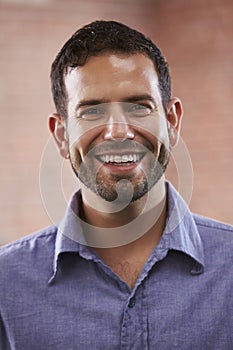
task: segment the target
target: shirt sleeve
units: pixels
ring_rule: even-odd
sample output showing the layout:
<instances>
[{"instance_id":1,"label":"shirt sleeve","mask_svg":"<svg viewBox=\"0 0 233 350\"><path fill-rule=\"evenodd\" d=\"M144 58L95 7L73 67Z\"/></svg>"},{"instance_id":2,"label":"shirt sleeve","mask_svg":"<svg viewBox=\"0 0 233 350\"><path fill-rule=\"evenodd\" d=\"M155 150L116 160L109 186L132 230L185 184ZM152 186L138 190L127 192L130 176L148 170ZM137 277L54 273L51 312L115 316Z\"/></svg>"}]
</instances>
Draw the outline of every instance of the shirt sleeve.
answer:
<instances>
[{"instance_id":1,"label":"shirt sleeve","mask_svg":"<svg viewBox=\"0 0 233 350\"><path fill-rule=\"evenodd\" d=\"M0 349L8 350L12 350L11 349L6 333L4 325L0 314Z\"/></svg>"}]
</instances>

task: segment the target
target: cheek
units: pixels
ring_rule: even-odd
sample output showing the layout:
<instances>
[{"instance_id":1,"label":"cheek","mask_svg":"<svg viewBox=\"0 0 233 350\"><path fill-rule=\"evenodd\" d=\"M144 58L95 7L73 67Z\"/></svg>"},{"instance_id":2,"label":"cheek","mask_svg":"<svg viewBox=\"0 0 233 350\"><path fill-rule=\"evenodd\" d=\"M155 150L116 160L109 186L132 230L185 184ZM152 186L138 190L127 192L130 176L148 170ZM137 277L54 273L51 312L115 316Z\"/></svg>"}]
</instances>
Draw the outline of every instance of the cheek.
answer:
<instances>
[{"instance_id":1,"label":"cheek","mask_svg":"<svg viewBox=\"0 0 233 350\"><path fill-rule=\"evenodd\" d=\"M85 128L85 131L79 127L75 127L69 134L69 146L70 152L77 160L79 157L79 161L84 161L85 163L85 157L88 153L94 146L97 142L99 134L97 130L96 129L86 130Z\"/></svg>"},{"instance_id":2,"label":"cheek","mask_svg":"<svg viewBox=\"0 0 233 350\"><path fill-rule=\"evenodd\" d=\"M75 167L79 167L82 162L82 157L81 155L79 146L76 144L72 144L74 145L69 145L69 147L70 159L72 163Z\"/></svg>"},{"instance_id":3,"label":"cheek","mask_svg":"<svg viewBox=\"0 0 233 350\"><path fill-rule=\"evenodd\" d=\"M168 131L167 122L165 119L166 118L156 118L151 124L150 122L150 126L148 134L148 139L154 144L162 144L168 149L170 144Z\"/></svg>"},{"instance_id":4,"label":"cheek","mask_svg":"<svg viewBox=\"0 0 233 350\"><path fill-rule=\"evenodd\" d=\"M136 120L133 121L132 125L135 129L136 130L147 139L154 145L155 144L159 141L159 143L163 144L167 147L169 147L169 138L168 131L167 120L164 114L158 113L153 113L153 115L148 116L148 117Z\"/></svg>"},{"instance_id":5,"label":"cheek","mask_svg":"<svg viewBox=\"0 0 233 350\"><path fill-rule=\"evenodd\" d=\"M71 148L76 148L85 149L86 145L90 144L92 139L95 137L96 132L93 127L93 124L92 127L89 124L84 121L80 121L75 118L69 118L69 119L67 123L67 131L69 142L70 149Z\"/></svg>"},{"instance_id":6,"label":"cheek","mask_svg":"<svg viewBox=\"0 0 233 350\"><path fill-rule=\"evenodd\" d=\"M144 125L137 128L139 137L136 136L135 141L137 141L140 143L141 136L144 140L144 142L146 141L150 143L153 148L154 152L155 153L159 153L159 152L161 145L164 145L168 150L170 146L169 136L168 134L167 123L161 122L160 122L153 120L150 124L148 123Z\"/></svg>"}]
</instances>

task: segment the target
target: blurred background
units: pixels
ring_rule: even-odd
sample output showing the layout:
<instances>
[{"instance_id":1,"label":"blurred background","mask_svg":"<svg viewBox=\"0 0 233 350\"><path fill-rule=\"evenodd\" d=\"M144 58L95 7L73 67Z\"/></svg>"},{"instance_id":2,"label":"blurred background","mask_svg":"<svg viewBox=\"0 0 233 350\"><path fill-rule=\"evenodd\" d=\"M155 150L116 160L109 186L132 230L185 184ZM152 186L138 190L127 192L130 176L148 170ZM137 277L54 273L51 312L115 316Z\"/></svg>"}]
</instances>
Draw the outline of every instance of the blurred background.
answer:
<instances>
[{"instance_id":1,"label":"blurred background","mask_svg":"<svg viewBox=\"0 0 233 350\"><path fill-rule=\"evenodd\" d=\"M191 209L200 214L233 224L233 118L231 105L233 89L233 2L229 0L125 0L0 0L0 116L1 120L0 135L0 229L0 244L7 243L50 224L55 218L50 213L50 206L56 206L61 197L61 191L66 202L75 185L73 176L67 164L53 166L57 154L49 149L53 147L47 127L47 116L54 111L50 90L49 74L50 66L58 51L64 43L79 27L97 19L115 20L123 22L143 32L154 40L166 56L170 65L173 83L173 95L180 97L184 105L184 114L182 136L191 157L194 175L192 196L190 204ZM178 177L176 166L172 160L168 175L177 187ZM49 189L51 199L43 198Z\"/></svg>"}]
</instances>

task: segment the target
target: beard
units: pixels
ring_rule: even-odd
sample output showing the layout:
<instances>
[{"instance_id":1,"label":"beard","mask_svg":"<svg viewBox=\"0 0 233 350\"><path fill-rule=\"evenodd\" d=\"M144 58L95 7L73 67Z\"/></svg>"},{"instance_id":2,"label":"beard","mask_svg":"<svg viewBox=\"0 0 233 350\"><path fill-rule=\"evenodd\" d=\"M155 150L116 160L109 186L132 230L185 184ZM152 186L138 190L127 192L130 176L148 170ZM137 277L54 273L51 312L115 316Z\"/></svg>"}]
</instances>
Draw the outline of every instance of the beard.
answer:
<instances>
[{"instance_id":1,"label":"beard","mask_svg":"<svg viewBox=\"0 0 233 350\"><path fill-rule=\"evenodd\" d=\"M136 148L144 152L146 151L149 159L147 169L142 169L136 174L134 176L130 175L120 175L112 174L108 176L101 170L103 164L98 167L94 166L94 154L102 151L106 151L106 146L97 146L90 150L85 157L85 163L81 161L80 155L73 155L69 151L71 166L75 174L82 183L93 192L98 195L103 199L109 202L114 202L119 204L124 203L129 204L141 198L152 189L164 174L169 162L170 156L170 145L168 150L165 145L161 145L158 157L156 158L154 154L154 150L152 145L143 146L134 141L130 141L126 140L126 141L118 143L114 141L115 144L114 149L119 149L120 147L131 148L132 150ZM113 149L112 144L109 148Z\"/></svg>"}]
</instances>

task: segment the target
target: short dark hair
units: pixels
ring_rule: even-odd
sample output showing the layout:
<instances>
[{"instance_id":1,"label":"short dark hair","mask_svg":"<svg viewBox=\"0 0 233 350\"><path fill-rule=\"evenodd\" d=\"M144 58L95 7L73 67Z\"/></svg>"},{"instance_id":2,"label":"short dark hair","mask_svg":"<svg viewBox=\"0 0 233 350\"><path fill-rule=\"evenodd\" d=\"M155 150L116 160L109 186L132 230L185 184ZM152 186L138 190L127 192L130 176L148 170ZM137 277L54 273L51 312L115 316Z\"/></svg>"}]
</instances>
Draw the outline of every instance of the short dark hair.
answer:
<instances>
[{"instance_id":1,"label":"short dark hair","mask_svg":"<svg viewBox=\"0 0 233 350\"><path fill-rule=\"evenodd\" d=\"M121 23L113 21L94 21L75 32L69 40L65 43L52 64L50 77L51 77L52 92L55 105L58 113L65 118L67 117L67 95L64 82L64 77L69 67L73 68L84 65L90 57L97 56L106 53L115 53L132 54L141 53L150 58L153 62L158 75L160 92L164 109L166 111L167 105L171 97L171 81L168 64L160 49L147 37L141 33Z\"/></svg>"}]
</instances>

